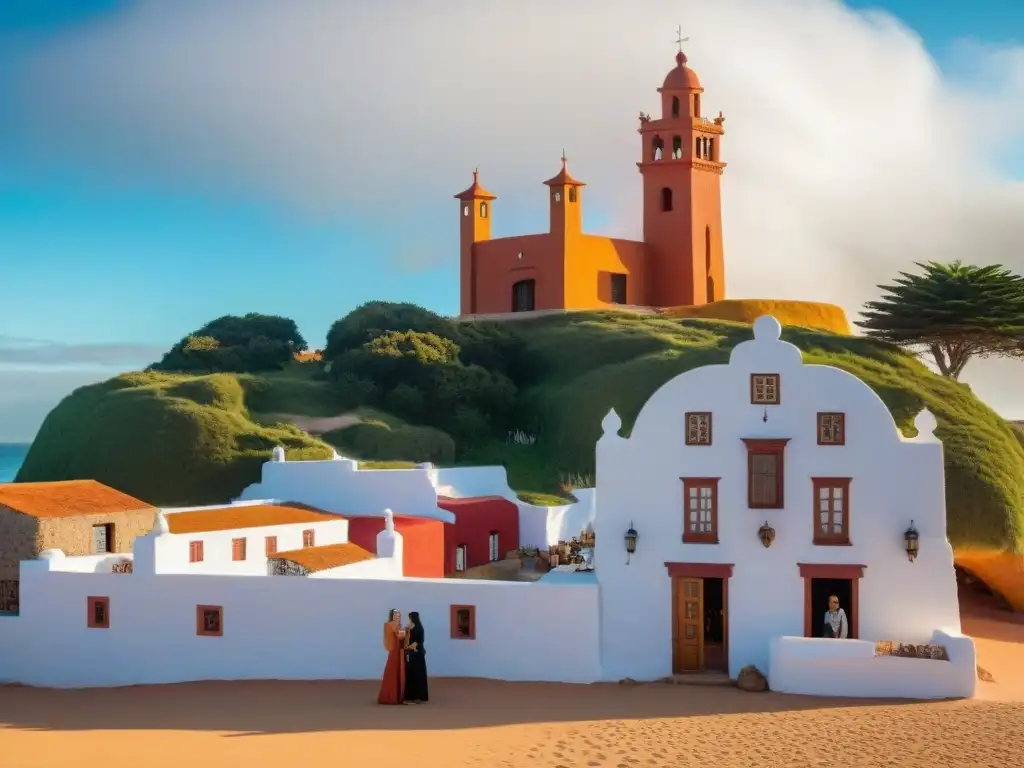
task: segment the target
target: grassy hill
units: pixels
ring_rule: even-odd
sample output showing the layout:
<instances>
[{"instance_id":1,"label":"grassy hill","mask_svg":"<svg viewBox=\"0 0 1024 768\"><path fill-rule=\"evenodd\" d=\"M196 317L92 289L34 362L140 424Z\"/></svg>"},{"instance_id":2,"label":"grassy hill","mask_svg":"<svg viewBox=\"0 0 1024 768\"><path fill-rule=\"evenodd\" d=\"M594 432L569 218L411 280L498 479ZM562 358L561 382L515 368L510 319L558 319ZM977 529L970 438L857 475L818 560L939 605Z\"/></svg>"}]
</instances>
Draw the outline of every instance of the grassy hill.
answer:
<instances>
[{"instance_id":1,"label":"grassy hill","mask_svg":"<svg viewBox=\"0 0 1024 768\"><path fill-rule=\"evenodd\" d=\"M644 402L664 382L687 369L727 361L732 346L751 337L750 325L741 322L609 312L589 312L520 320L514 324L541 365L542 379L521 394L522 430L538 438L533 446L498 440L460 446L444 430L407 424L390 415L342 402L315 363L296 364L277 374L188 376L154 373L130 374L73 392L48 416L18 476L18 481L92 477L157 504L224 502L258 477L258 467L275 444L284 445L290 458L327 456L329 443L358 458L382 461L499 462L507 465L512 486L524 494L558 494L560 475L593 475L594 448L603 415L614 405L628 429ZM936 415L946 448L950 538L955 544L1017 550L1024 544L1024 438L970 392L968 386L934 375L916 359L896 349L867 339L789 326L782 336L804 350L806 362L834 365L855 374L871 386L887 404L900 428L910 434L914 417L925 405ZM352 414L351 424L314 438L285 421L292 416L331 417Z\"/></svg>"}]
</instances>

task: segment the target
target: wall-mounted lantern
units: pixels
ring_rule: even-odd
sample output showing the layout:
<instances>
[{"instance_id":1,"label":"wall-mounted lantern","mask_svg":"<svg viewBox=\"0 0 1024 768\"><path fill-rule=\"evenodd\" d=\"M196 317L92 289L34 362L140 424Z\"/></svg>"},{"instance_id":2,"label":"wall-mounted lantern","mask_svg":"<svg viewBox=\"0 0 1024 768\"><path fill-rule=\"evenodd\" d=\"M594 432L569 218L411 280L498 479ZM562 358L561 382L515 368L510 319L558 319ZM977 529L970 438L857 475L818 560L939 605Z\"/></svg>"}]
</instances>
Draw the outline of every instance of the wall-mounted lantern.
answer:
<instances>
[{"instance_id":1,"label":"wall-mounted lantern","mask_svg":"<svg viewBox=\"0 0 1024 768\"><path fill-rule=\"evenodd\" d=\"M919 549L919 534L912 521L910 525L904 534L905 549L910 562L915 562Z\"/></svg>"},{"instance_id":2,"label":"wall-mounted lantern","mask_svg":"<svg viewBox=\"0 0 1024 768\"><path fill-rule=\"evenodd\" d=\"M767 521L758 529L758 537L765 548L769 548L775 539L776 535L775 529L770 526Z\"/></svg>"},{"instance_id":3,"label":"wall-mounted lantern","mask_svg":"<svg viewBox=\"0 0 1024 768\"><path fill-rule=\"evenodd\" d=\"M624 536L625 546L627 553L627 565L629 564L631 555L635 553L638 534L631 521L630 526Z\"/></svg>"}]
</instances>

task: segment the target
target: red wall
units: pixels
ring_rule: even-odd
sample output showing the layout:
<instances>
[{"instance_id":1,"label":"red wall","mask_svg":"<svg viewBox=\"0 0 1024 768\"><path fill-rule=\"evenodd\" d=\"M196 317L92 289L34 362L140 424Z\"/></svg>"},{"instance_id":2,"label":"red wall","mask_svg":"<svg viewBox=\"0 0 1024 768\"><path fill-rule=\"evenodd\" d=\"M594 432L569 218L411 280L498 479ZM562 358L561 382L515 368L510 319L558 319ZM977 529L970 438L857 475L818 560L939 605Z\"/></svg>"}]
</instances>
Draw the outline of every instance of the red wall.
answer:
<instances>
[{"instance_id":1,"label":"red wall","mask_svg":"<svg viewBox=\"0 0 1024 768\"><path fill-rule=\"evenodd\" d=\"M452 527L437 520L395 515L394 520L395 529L403 538L403 572L405 576L427 578L443 578L446 574L446 528ZM376 537L385 527L384 517L348 517L349 527L349 541L371 552L376 554Z\"/></svg>"},{"instance_id":2,"label":"red wall","mask_svg":"<svg viewBox=\"0 0 1024 768\"><path fill-rule=\"evenodd\" d=\"M456 519L455 525L444 525L444 567L447 574L455 572L456 556L456 546L466 544L466 568L473 568L490 562L489 549L489 538L492 531L499 533L499 558L503 559L506 553L519 547L519 511L517 505L500 496L457 499L439 497L438 506L453 513Z\"/></svg>"}]
</instances>

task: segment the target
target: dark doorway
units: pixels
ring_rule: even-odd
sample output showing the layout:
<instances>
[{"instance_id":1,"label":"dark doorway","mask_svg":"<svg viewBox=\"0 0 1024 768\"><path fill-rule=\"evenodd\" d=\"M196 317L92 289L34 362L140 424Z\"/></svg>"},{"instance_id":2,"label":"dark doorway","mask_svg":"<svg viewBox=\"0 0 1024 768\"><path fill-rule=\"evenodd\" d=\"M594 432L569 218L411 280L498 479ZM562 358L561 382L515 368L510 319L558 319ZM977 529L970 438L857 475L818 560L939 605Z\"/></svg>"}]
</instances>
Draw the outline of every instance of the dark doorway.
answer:
<instances>
[{"instance_id":1,"label":"dark doorway","mask_svg":"<svg viewBox=\"0 0 1024 768\"><path fill-rule=\"evenodd\" d=\"M611 303L623 305L627 304L627 274L611 274Z\"/></svg>"},{"instance_id":2,"label":"dark doorway","mask_svg":"<svg viewBox=\"0 0 1024 768\"><path fill-rule=\"evenodd\" d=\"M705 578L703 582L704 638L704 669L711 671L727 671L728 667L726 649L726 614L724 582L723 578Z\"/></svg>"},{"instance_id":3,"label":"dark doorway","mask_svg":"<svg viewBox=\"0 0 1024 768\"><path fill-rule=\"evenodd\" d=\"M853 582L849 579L839 579L811 578L811 632L813 637L823 637L824 617L828 609L828 599L832 594L839 598L840 606L846 613L849 630L848 639L855 639L855 624L853 598Z\"/></svg>"},{"instance_id":4,"label":"dark doorway","mask_svg":"<svg viewBox=\"0 0 1024 768\"><path fill-rule=\"evenodd\" d=\"M516 282L512 287L512 312L519 312L534 311L535 307L535 281L532 279Z\"/></svg>"}]
</instances>

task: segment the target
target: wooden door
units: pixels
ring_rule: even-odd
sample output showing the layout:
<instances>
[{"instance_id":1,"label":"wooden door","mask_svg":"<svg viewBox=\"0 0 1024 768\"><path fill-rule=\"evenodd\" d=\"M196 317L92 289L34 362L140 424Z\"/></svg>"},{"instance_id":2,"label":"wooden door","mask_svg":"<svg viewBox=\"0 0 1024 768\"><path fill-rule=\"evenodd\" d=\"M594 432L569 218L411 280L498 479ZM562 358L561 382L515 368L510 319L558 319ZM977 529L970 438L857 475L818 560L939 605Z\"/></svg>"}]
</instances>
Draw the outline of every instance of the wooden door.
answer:
<instances>
[{"instance_id":1,"label":"wooden door","mask_svg":"<svg viewBox=\"0 0 1024 768\"><path fill-rule=\"evenodd\" d=\"M703 628L703 580L698 578L678 578L673 580L673 673L701 671L704 667Z\"/></svg>"}]
</instances>

